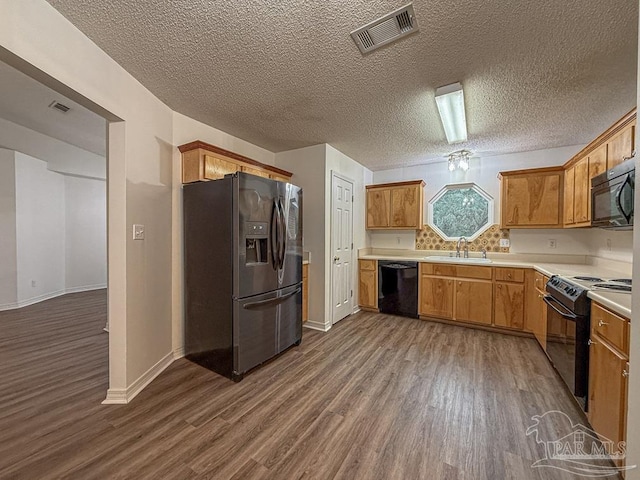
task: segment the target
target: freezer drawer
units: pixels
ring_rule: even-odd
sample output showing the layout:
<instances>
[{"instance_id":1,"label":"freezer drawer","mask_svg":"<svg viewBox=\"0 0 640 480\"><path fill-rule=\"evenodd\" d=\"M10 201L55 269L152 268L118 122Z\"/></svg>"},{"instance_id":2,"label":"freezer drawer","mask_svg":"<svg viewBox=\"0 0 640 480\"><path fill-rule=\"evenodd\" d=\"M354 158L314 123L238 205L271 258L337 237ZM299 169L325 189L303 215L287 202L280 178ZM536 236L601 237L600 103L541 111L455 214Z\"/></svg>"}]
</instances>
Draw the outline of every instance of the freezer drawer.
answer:
<instances>
[{"instance_id":1,"label":"freezer drawer","mask_svg":"<svg viewBox=\"0 0 640 480\"><path fill-rule=\"evenodd\" d=\"M234 374L240 375L271 358L297 342L301 341L302 325L302 288L300 284L273 292L234 301Z\"/></svg>"}]
</instances>

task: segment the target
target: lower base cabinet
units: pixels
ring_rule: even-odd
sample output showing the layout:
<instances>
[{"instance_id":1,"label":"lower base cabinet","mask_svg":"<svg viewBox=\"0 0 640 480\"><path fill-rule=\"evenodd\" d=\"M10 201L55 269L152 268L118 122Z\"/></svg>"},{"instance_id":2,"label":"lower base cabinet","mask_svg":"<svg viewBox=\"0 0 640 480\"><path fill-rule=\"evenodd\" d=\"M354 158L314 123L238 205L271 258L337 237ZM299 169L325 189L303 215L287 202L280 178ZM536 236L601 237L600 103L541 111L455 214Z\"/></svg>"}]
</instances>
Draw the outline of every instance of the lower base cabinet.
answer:
<instances>
[{"instance_id":1,"label":"lower base cabinet","mask_svg":"<svg viewBox=\"0 0 640 480\"><path fill-rule=\"evenodd\" d=\"M455 320L491 325L492 321L492 283L488 281L462 280L455 280Z\"/></svg>"},{"instance_id":2,"label":"lower base cabinet","mask_svg":"<svg viewBox=\"0 0 640 480\"><path fill-rule=\"evenodd\" d=\"M626 442L627 398L629 367L629 324L628 319L621 317L592 301L591 314L591 329L589 353L589 381L588 414L589 421L604 443L608 441L613 442L613 453L617 451L619 442Z\"/></svg>"},{"instance_id":3,"label":"lower base cabinet","mask_svg":"<svg viewBox=\"0 0 640 480\"><path fill-rule=\"evenodd\" d=\"M361 308L371 310L378 310L378 284L377 280L378 274L377 260L365 260L359 259L359 276L358 303Z\"/></svg>"},{"instance_id":4,"label":"lower base cabinet","mask_svg":"<svg viewBox=\"0 0 640 480\"><path fill-rule=\"evenodd\" d=\"M495 305L494 322L496 326L511 328L522 330L524 327L524 306L525 288L523 284L507 283L495 283L494 296Z\"/></svg>"},{"instance_id":5,"label":"lower base cabinet","mask_svg":"<svg viewBox=\"0 0 640 480\"><path fill-rule=\"evenodd\" d=\"M448 318L453 318L454 281L450 279L433 277L422 275L420 282L419 314L421 315Z\"/></svg>"}]
</instances>

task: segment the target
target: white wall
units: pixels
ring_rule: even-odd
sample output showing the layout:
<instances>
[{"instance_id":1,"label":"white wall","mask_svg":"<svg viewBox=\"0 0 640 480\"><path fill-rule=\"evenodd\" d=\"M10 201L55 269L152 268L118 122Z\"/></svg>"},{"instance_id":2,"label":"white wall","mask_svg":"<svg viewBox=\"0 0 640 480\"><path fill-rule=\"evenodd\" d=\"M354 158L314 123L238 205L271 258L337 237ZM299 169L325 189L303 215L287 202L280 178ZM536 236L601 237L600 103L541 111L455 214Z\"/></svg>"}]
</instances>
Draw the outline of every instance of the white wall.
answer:
<instances>
[{"instance_id":1,"label":"white wall","mask_svg":"<svg viewBox=\"0 0 640 480\"><path fill-rule=\"evenodd\" d=\"M16 216L15 193L15 151L0 149L0 309L8 305L14 305L17 301L17 268L16 245Z\"/></svg>"},{"instance_id":2,"label":"white wall","mask_svg":"<svg viewBox=\"0 0 640 480\"><path fill-rule=\"evenodd\" d=\"M107 268L106 193L106 182L102 180L90 179L64 175L65 191L65 288L66 292L81 291L96 288L106 288L107 276Z\"/></svg>"},{"instance_id":3,"label":"white wall","mask_svg":"<svg viewBox=\"0 0 640 480\"><path fill-rule=\"evenodd\" d=\"M64 293L65 289L65 194L64 177L47 169L47 165L44 161L16 152L15 157L15 174L17 257L17 304L22 305Z\"/></svg>"},{"instance_id":4,"label":"white wall","mask_svg":"<svg viewBox=\"0 0 640 480\"><path fill-rule=\"evenodd\" d=\"M369 242L369 233L365 230L366 200L365 185L372 183L373 173L365 167L331 146L327 144L326 149L325 180L325 252L324 256L325 268L325 328L330 327L332 322L332 305L331 292L332 280L331 276L332 266L331 235L331 222L332 172L336 173L354 181L353 226L353 237L354 249L352 274L353 296L353 306L355 311L358 306L358 286L357 253L358 249L368 246Z\"/></svg>"},{"instance_id":5,"label":"white wall","mask_svg":"<svg viewBox=\"0 0 640 480\"><path fill-rule=\"evenodd\" d=\"M109 256L110 380L109 401L124 402L147 380L171 360L171 276L172 262L171 207L173 114L169 109L50 5L44 0L25 0L18 2L3 2L0 20L0 59L29 74L73 100L113 120L109 127L109 184ZM146 225L146 240L133 243L130 231L133 222ZM150 377L140 378L147 372Z\"/></svg>"},{"instance_id":6,"label":"white wall","mask_svg":"<svg viewBox=\"0 0 640 480\"><path fill-rule=\"evenodd\" d=\"M95 178L106 178L106 165L105 158L101 156L53 138L7 120L0 117L0 147L21 152L36 158L46 161L50 170Z\"/></svg>"},{"instance_id":7,"label":"white wall","mask_svg":"<svg viewBox=\"0 0 640 480\"><path fill-rule=\"evenodd\" d=\"M294 174L292 182L301 187L303 191L303 250L310 252L311 261L309 267L309 318L307 325L325 330L325 259L326 251L325 218L326 146L322 144L309 147L277 153L275 157L275 163L277 167L290 171Z\"/></svg>"}]
</instances>

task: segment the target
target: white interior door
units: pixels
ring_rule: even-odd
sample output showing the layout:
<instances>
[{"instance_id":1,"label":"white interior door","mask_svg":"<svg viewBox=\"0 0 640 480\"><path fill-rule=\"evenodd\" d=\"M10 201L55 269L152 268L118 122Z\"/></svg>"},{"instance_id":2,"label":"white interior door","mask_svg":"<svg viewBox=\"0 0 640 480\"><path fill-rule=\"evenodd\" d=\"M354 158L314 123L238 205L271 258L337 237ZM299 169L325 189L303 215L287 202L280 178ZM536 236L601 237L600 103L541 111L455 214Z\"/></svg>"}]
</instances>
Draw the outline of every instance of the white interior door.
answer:
<instances>
[{"instance_id":1,"label":"white interior door","mask_svg":"<svg viewBox=\"0 0 640 480\"><path fill-rule=\"evenodd\" d=\"M353 235L353 182L352 182L332 172L332 194L331 251L332 255L331 259L332 265L331 274L332 296L332 323L339 321L352 313L353 297L353 277L352 273Z\"/></svg>"}]
</instances>

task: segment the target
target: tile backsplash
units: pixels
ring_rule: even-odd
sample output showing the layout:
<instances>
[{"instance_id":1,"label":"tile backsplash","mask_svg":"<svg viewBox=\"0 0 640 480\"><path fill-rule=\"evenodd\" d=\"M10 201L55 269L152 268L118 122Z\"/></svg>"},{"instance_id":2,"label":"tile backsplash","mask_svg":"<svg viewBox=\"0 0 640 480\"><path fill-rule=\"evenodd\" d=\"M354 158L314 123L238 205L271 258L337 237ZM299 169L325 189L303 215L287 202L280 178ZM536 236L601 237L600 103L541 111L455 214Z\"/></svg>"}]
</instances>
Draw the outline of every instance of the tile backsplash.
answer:
<instances>
[{"instance_id":1,"label":"tile backsplash","mask_svg":"<svg viewBox=\"0 0 640 480\"><path fill-rule=\"evenodd\" d=\"M500 239L509 239L509 230L501 229L498 224L494 224L477 237L475 240L469 242L469 251L480 251L483 247L488 252L494 252L509 253L509 247L500 247ZM457 241L448 241L441 237L434 229L427 225L424 225L423 229L416 232L415 247L416 250L438 250L451 251L456 249Z\"/></svg>"}]
</instances>

